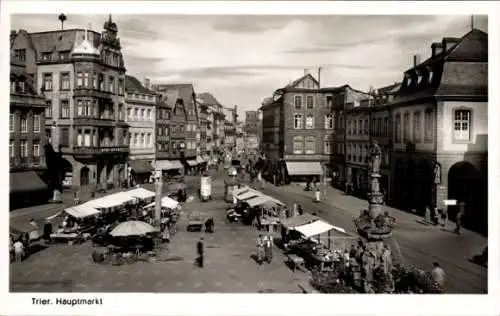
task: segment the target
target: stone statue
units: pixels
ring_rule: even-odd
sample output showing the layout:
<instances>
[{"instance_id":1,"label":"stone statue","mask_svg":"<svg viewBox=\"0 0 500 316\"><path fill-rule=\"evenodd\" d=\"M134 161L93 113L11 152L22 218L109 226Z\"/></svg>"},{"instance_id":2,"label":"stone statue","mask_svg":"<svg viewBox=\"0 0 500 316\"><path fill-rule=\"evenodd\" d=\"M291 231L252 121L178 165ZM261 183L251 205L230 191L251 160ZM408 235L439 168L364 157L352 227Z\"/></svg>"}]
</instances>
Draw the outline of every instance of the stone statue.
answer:
<instances>
[{"instance_id":1,"label":"stone statue","mask_svg":"<svg viewBox=\"0 0 500 316\"><path fill-rule=\"evenodd\" d=\"M439 163L435 162L434 169L434 183L437 184L441 184L441 167Z\"/></svg>"},{"instance_id":2,"label":"stone statue","mask_svg":"<svg viewBox=\"0 0 500 316\"><path fill-rule=\"evenodd\" d=\"M371 173L378 173L380 170L381 158L382 152L380 147L377 142L378 141L373 141L371 145L370 152L370 169Z\"/></svg>"}]
</instances>

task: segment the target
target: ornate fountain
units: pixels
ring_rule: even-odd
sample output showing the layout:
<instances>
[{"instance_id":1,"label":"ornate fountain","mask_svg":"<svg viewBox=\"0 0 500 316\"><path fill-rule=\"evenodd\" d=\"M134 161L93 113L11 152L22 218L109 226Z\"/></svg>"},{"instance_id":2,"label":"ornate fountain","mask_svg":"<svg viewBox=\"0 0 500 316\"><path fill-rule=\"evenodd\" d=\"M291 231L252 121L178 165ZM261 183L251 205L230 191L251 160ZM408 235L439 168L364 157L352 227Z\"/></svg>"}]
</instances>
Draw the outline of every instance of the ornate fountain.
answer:
<instances>
[{"instance_id":1,"label":"ornate fountain","mask_svg":"<svg viewBox=\"0 0 500 316\"><path fill-rule=\"evenodd\" d=\"M363 209L359 217L354 221L357 228L359 235L369 241L380 241L391 237L394 222L394 218L387 213L382 213L382 207L384 200L383 194L380 191L380 166L382 153L380 147L376 141L373 141L370 148L369 175L370 181L369 205L368 209Z\"/></svg>"}]
</instances>

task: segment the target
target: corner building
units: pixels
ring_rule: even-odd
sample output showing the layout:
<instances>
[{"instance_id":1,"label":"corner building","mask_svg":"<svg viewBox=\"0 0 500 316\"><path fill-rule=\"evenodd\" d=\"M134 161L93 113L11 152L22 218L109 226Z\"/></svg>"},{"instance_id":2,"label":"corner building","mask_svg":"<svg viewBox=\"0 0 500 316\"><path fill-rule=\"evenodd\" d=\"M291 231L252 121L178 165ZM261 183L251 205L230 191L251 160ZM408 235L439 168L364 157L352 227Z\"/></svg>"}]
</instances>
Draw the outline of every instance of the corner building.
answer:
<instances>
[{"instance_id":1,"label":"corner building","mask_svg":"<svg viewBox=\"0 0 500 316\"><path fill-rule=\"evenodd\" d=\"M405 72L401 87L391 105L391 112L393 123L393 151L391 159L391 171L392 179L391 202L402 209L415 209L421 213L428 206L445 207L443 200L452 199L465 203L464 225L485 232L487 228L487 178L488 150L487 146L488 130L488 35L475 28L461 38L443 38L442 42L432 44L432 54L430 58ZM458 207L449 207L449 217L454 220Z\"/></svg>"},{"instance_id":2,"label":"corner building","mask_svg":"<svg viewBox=\"0 0 500 316\"><path fill-rule=\"evenodd\" d=\"M125 70L117 26L110 17L104 24L104 29L102 33L80 29L74 29L34 33L28 33L22 30L18 33L11 33L12 48L16 53L21 52L26 56L26 72L32 73L38 90L44 97L48 104L48 108L45 113L45 135L56 151L63 153L64 163L61 167L64 173L64 185L81 188L88 186L97 186L104 189L121 184L126 178L126 162L129 151L128 144L128 126L126 122L125 95Z\"/></svg>"}]
</instances>

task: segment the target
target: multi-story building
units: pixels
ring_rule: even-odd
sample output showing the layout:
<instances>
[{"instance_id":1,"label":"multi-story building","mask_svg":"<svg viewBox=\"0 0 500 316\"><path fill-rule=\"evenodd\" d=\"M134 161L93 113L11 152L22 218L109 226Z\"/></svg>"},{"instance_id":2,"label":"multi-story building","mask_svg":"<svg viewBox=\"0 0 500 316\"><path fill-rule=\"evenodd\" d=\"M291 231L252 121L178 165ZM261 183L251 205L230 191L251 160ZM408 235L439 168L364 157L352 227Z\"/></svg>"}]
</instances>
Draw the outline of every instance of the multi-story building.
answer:
<instances>
[{"instance_id":1,"label":"multi-story building","mask_svg":"<svg viewBox=\"0 0 500 316\"><path fill-rule=\"evenodd\" d=\"M223 111L223 107L217 100L214 96L207 92L205 92L197 95L198 98L203 101L203 104L207 106L207 153L210 157L204 157L205 159L208 158L214 163L219 156L222 152L222 148L224 137L225 120L225 116Z\"/></svg>"},{"instance_id":2,"label":"multi-story building","mask_svg":"<svg viewBox=\"0 0 500 316\"><path fill-rule=\"evenodd\" d=\"M351 108L355 108L359 106L360 102L368 97L367 93L354 89L348 85L344 85L339 87L327 87L320 89L323 96L323 103L326 109L324 115L325 133L325 148L330 142L330 159L327 165L327 176L332 178L332 184L337 187L343 190L346 188L345 184L347 183L348 173L346 162L346 155L347 151L346 142L346 122L347 118L346 113L346 109Z\"/></svg>"},{"instance_id":3,"label":"multi-story building","mask_svg":"<svg viewBox=\"0 0 500 316\"><path fill-rule=\"evenodd\" d=\"M145 80L144 85L135 77L127 75L125 90L126 94L125 99L127 109L126 116L126 121L129 125L129 143L130 149L128 175L137 183L144 183L148 182L153 170L152 164L154 160L156 143L155 137L156 115L156 95L149 89L150 85L149 79Z\"/></svg>"},{"instance_id":4,"label":"multi-story building","mask_svg":"<svg viewBox=\"0 0 500 316\"><path fill-rule=\"evenodd\" d=\"M22 30L11 34L12 48L16 53L24 54L26 61L26 69L35 79L37 89L46 99L49 104L45 115L46 135L54 148L62 153L64 160L61 168L65 173L64 183L78 187L97 185L105 189L110 185L118 185L125 179L126 169L125 165L129 151L128 142L128 126L125 120L125 70L117 26L110 17L104 24L104 29L102 33L81 29L74 29L33 33L28 33Z\"/></svg>"},{"instance_id":5,"label":"multi-story building","mask_svg":"<svg viewBox=\"0 0 500 316\"><path fill-rule=\"evenodd\" d=\"M465 204L465 224L483 230L487 230L487 162L488 150L487 146L488 122L488 34L474 28L462 38L443 38L442 42L431 44L432 54L430 58L421 63L417 61L415 66L404 72L404 79L391 107L393 123L393 154L391 161L392 186L391 199L400 208L421 210L427 206L444 207L443 200L454 199ZM451 207L449 214L453 220L456 209Z\"/></svg>"},{"instance_id":6,"label":"multi-story building","mask_svg":"<svg viewBox=\"0 0 500 316\"><path fill-rule=\"evenodd\" d=\"M237 155L239 156L243 156L245 152L245 137L244 126L244 122L238 121L236 122L235 131L235 150Z\"/></svg>"},{"instance_id":7,"label":"multi-story building","mask_svg":"<svg viewBox=\"0 0 500 316\"><path fill-rule=\"evenodd\" d=\"M237 136L236 134L237 112L237 107L235 104L234 108L226 107L223 108L224 113L225 117L224 126L224 139L223 146L226 153L231 156L236 156L236 140Z\"/></svg>"},{"instance_id":8,"label":"multi-story building","mask_svg":"<svg viewBox=\"0 0 500 316\"><path fill-rule=\"evenodd\" d=\"M209 111L208 106L204 103L203 99L197 97L197 105L199 116L199 129L200 137L199 154L202 158L205 163L205 157L210 154L208 147L208 131L209 119L208 121Z\"/></svg>"},{"instance_id":9,"label":"multi-story building","mask_svg":"<svg viewBox=\"0 0 500 316\"><path fill-rule=\"evenodd\" d=\"M346 120L345 152L346 174L347 186L353 193L364 197L368 191L369 187L368 164L369 157L370 139L369 127L372 99L364 99L357 106L352 104L347 105L345 110Z\"/></svg>"},{"instance_id":10,"label":"multi-story building","mask_svg":"<svg viewBox=\"0 0 500 316\"><path fill-rule=\"evenodd\" d=\"M322 104L322 98L318 82L311 74L307 73L305 75L281 89L276 90L272 99L265 99L261 108L263 115L263 134L262 138L263 150L268 162L263 175L269 177L277 173L281 177L286 176L288 182L293 178L301 178L314 176L319 177L324 174L322 165L330 160L330 148L325 148L323 142L325 138L324 119L326 109Z\"/></svg>"},{"instance_id":11,"label":"multi-story building","mask_svg":"<svg viewBox=\"0 0 500 316\"><path fill-rule=\"evenodd\" d=\"M161 100L157 117L158 122L157 131L156 169L166 170L177 170L191 172L198 165L197 160L197 143L196 136L198 128L198 117L196 111L196 96L192 84L158 84L152 85L152 89L161 96Z\"/></svg>"},{"instance_id":12,"label":"multi-story building","mask_svg":"<svg viewBox=\"0 0 500 316\"><path fill-rule=\"evenodd\" d=\"M245 122L244 126L245 138L245 150L248 154L252 155L256 155L259 153L262 131L262 122L261 115L260 111L245 111Z\"/></svg>"},{"instance_id":13,"label":"multi-story building","mask_svg":"<svg viewBox=\"0 0 500 316\"><path fill-rule=\"evenodd\" d=\"M10 178L10 202L11 208L37 203L47 202L51 196L47 184L42 180L46 166L44 154L45 136L45 126L44 117L46 106L45 98L37 94L32 77L25 72L25 56L18 54L11 56L10 79L9 146Z\"/></svg>"},{"instance_id":14,"label":"multi-story building","mask_svg":"<svg viewBox=\"0 0 500 316\"><path fill-rule=\"evenodd\" d=\"M390 195L390 191L391 187L390 182L391 177L390 170L390 157L392 149L392 128L390 108L388 104L394 101L394 95L399 89L401 83L395 83L395 84L383 87L380 88L374 91L371 101L370 120L370 141L376 141L382 152L382 156L380 168L380 189L385 195L385 201L390 202L386 200Z\"/></svg>"}]
</instances>

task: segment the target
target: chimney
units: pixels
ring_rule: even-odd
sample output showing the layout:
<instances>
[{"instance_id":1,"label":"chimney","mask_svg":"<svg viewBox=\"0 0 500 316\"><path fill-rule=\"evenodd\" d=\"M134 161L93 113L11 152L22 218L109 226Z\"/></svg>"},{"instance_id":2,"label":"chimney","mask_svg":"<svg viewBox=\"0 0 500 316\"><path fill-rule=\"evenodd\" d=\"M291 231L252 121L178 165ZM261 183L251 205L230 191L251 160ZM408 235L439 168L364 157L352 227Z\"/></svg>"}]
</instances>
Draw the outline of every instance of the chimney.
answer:
<instances>
[{"instance_id":1,"label":"chimney","mask_svg":"<svg viewBox=\"0 0 500 316\"><path fill-rule=\"evenodd\" d=\"M323 68L319 67L318 70L318 87L321 88L321 69Z\"/></svg>"},{"instance_id":2,"label":"chimney","mask_svg":"<svg viewBox=\"0 0 500 316\"><path fill-rule=\"evenodd\" d=\"M145 88L150 89L151 87L150 83L150 79L149 78L145 78L144 81L144 86Z\"/></svg>"},{"instance_id":3,"label":"chimney","mask_svg":"<svg viewBox=\"0 0 500 316\"><path fill-rule=\"evenodd\" d=\"M417 54L413 56L413 66L415 67L420 64L420 55Z\"/></svg>"},{"instance_id":4,"label":"chimney","mask_svg":"<svg viewBox=\"0 0 500 316\"><path fill-rule=\"evenodd\" d=\"M441 43L434 43L431 45L432 53L432 57L439 55L443 50L443 44Z\"/></svg>"}]
</instances>

